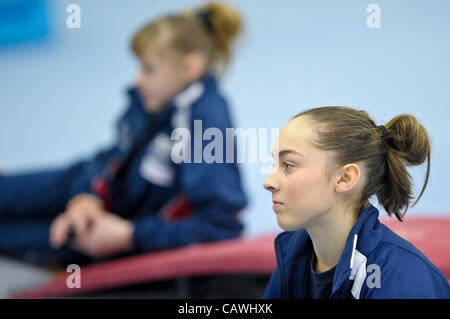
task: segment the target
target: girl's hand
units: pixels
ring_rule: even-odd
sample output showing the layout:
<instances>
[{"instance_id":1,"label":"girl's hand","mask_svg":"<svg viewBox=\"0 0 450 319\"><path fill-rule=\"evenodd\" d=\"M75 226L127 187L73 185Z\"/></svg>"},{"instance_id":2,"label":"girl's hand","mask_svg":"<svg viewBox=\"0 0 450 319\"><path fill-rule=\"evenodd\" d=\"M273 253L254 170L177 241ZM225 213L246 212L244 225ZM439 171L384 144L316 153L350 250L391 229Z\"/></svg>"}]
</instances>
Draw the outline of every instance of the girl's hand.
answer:
<instances>
[{"instance_id":1,"label":"girl's hand","mask_svg":"<svg viewBox=\"0 0 450 319\"><path fill-rule=\"evenodd\" d=\"M97 197L97 196L89 194L81 194L76 196L69 201L66 206L66 210L75 209L85 209L100 210L104 210L104 206L102 200Z\"/></svg>"},{"instance_id":2,"label":"girl's hand","mask_svg":"<svg viewBox=\"0 0 450 319\"><path fill-rule=\"evenodd\" d=\"M97 258L105 257L123 252L130 251L133 247L133 235L134 227L133 223L114 214L109 213L107 214L102 214L95 219L89 231L84 233L81 236L77 235L73 243L73 247L92 257Z\"/></svg>"},{"instance_id":3,"label":"girl's hand","mask_svg":"<svg viewBox=\"0 0 450 319\"><path fill-rule=\"evenodd\" d=\"M67 206L67 210L56 218L52 223L50 229L50 243L53 248L58 248L65 244L69 238L69 231L71 227L74 227L75 233L77 237L87 233L97 217L105 213L102 201L93 195L85 194L81 194L72 199Z\"/></svg>"}]
</instances>

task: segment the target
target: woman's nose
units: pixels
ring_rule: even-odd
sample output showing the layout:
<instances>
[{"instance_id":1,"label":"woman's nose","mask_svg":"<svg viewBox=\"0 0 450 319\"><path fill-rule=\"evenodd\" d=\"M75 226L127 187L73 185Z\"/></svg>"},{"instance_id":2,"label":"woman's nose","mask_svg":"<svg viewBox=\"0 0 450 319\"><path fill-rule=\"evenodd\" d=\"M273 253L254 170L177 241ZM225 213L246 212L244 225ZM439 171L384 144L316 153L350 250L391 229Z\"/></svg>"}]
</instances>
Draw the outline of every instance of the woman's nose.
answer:
<instances>
[{"instance_id":1,"label":"woman's nose","mask_svg":"<svg viewBox=\"0 0 450 319\"><path fill-rule=\"evenodd\" d=\"M271 192L274 192L278 190L279 189L279 185L278 184L275 180L273 176L273 174L270 174L263 183L263 187L267 190Z\"/></svg>"}]
</instances>

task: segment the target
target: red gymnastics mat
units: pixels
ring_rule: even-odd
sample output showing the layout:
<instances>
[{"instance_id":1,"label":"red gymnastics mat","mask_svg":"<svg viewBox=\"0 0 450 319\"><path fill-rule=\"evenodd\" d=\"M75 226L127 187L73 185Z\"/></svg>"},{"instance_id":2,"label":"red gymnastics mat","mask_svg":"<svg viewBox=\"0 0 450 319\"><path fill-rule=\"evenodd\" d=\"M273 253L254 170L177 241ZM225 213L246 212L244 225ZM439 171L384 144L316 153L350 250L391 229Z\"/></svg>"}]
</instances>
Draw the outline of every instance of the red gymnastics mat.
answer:
<instances>
[{"instance_id":1,"label":"red gymnastics mat","mask_svg":"<svg viewBox=\"0 0 450 319\"><path fill-rule=\"evenodd\" d=\"M35 298L64 297L127 286L142 283L184 277L223 274L265 274L270 275L276 267L276 261L273 243L276 233L253 237L247 237L211 243L198 244L166 251L145 254L87 266L81 268L81 287L76 289L68 288L66 282L69 274L65 272L58 274L48 282L36 288L12 294L11 298ZM450 279L450 217L411 217L402 222L392 219L382 218L381 222L390 228L399 235L409 241L421 251Z\"/></svg>"}]
</instances>

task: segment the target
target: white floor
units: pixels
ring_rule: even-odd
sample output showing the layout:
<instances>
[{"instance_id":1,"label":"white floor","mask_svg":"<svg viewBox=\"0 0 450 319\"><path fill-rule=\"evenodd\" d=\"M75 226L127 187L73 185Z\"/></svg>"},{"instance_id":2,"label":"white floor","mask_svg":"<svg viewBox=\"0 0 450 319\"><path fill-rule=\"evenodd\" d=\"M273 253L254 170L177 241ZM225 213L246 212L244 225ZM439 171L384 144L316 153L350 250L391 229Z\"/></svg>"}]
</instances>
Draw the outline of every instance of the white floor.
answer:
<instances>
[{"instance_id":1,"label":"white floor","mask_svg":"<svg viewBox=\"0 0 450 319\"><path fill-rule=\"evenodd\" d=\"M0 298L6 298L11 294L23 290L32 288L44 283L52 277L53 273L50 269L44 268L8 258L0 256Z\"/></svg>"}]
</instances>

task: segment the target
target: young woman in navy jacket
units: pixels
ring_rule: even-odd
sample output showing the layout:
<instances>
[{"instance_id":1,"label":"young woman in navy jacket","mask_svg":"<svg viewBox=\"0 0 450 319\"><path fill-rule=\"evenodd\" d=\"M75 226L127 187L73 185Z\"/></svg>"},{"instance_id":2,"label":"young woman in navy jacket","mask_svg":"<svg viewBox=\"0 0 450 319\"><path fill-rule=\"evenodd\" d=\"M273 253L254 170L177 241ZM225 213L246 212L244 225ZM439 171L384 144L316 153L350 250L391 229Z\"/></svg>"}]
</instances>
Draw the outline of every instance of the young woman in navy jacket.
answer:
<instances>
[{"instance_id":1,"label":"young woman in navy jacket","mask_svg":"<svg viewBox=\"0 0 450 319\"><path fill-rule=\"evenodd\" d=\"M427 171L424 185L416 201L421 197L428 181L430 166L430 144L426 130L413 115L403 114L395 117L383 126L377 126L365 112L345 107L324 107L308 110L297 115L280 132L274 153L276 165L264 183L264 187L272 193L273 206L279 226L287 230L276 237L275 246L278 266L272 276L265 293L264 298L309 298L313 299L370 298L450 298L449 283L440 270L423 254L411 244L380 223L378 219L379 211L369 203L369 198L375 196L389 215L393 215L402 221L412 198L412 180L404 165L418 165L427 161Z\"/></svg>"}]
</instances>

